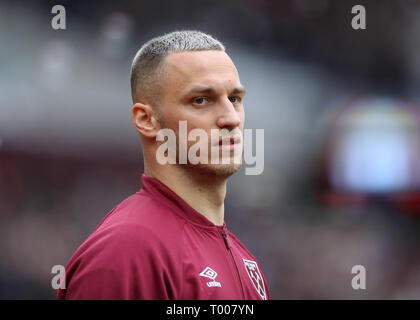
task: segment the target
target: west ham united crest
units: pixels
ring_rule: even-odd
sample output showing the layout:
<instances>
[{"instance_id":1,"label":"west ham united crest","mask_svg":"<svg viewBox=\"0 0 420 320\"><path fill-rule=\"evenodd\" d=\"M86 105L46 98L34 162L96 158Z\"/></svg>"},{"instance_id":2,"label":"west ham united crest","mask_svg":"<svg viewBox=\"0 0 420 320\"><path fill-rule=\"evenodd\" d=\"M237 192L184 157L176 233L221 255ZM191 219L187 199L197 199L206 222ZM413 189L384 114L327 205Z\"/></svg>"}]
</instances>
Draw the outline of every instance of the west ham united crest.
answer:
<instances>
[{"instance_id":1,"label":"west ham united crest","mask_svg":"<svg viewBox=\"0 0 420 320\"><path fill-rule=\"evenodd\" d=\"M263 278L259 270L257 263L254 261L243 259L245 267L246 270L255 288L263 300L267 299L265 287L264 283Z\"/></svg>"}]
</instances>

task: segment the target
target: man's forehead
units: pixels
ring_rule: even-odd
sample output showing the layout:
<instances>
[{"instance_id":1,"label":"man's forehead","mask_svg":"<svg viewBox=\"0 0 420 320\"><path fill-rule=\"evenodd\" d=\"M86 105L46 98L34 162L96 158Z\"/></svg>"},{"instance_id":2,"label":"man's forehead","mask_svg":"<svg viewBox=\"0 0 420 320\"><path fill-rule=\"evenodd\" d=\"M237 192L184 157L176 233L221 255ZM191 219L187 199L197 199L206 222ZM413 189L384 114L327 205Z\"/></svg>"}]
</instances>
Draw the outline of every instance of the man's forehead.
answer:
<instances>
[{"instance_id":1,"label":"man's forehead","mask_svg":"<svg viewBox=\"0 0 420 320\"><path fill-rule=\"evenodd\" d=\"M179 76L183 75L188 77L192 75L195 76L221 72L229 73L230 72L237 75L237 71L235 66L229 56L224 51L216 50L205 50L201 51L186 51L170 53L165 60L169 72L175 73Z\"/></svg>"},{"instance_id":2,"label":"man's forehead","mask_svg":"<svg viewBox=\"0 0 420 320\"><path fill-rule=\"evenodd\" d=\"M174 90L183 92L187 89L197 85L208 85L215 86L220 85L225 86L226 82L230 86L240 86L239 76L235 66L232 61L224 51L209 50L207 51L187 51L172 53L167 56L165 61L167 74L170 85Z\"/></svg>"}]
</instances>

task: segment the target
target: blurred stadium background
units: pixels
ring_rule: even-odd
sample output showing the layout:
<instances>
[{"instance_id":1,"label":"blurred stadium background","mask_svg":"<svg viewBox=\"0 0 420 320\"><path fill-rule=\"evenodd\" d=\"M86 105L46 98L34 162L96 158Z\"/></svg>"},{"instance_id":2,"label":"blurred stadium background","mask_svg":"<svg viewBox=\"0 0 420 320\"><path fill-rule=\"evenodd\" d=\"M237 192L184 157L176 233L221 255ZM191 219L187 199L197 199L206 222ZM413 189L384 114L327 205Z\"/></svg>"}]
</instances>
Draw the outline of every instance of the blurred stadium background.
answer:
<instances>
[{"instance_id":1,"label":"blurred stadium background","mask_svg":"<svg viewBox=\"0 0 420 320\"><path fill-rule=\"evenodd\" d=\"M259 259L265 271L272 299L420 299L420 141L419 137L420 23L420 1L242 0L192 1L188 0L166 1L7 1L0 2L0 299L54 299L56 294L51 285L53 265L66 264L72 253L116 204L139 189L142 163L140 142L131 123L129 73L131 60L140 46L151 37L178 29L198 29L211 34L225 43L246 88L246 128L265 129L265 170L261 176L245 176L243 169L230 180L226 208L227 225ZM51 7L56 4L64 5L67 13L67 30L58 31L51 29ZM367 30L356 31L351 28L351 7L357 4L365 5L367 15ZM367 290L352 290L351 267L360 264L366 267Z\"/></svg>"}]
</instances>

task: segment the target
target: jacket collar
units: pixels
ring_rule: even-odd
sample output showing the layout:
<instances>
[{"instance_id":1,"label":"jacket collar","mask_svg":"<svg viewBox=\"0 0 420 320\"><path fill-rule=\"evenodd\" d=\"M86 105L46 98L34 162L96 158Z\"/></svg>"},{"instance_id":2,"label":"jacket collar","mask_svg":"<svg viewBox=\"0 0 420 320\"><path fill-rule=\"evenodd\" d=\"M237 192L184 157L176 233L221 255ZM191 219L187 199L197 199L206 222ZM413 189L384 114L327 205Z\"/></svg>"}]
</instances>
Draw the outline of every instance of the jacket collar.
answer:
<instances>
[{"instance_id":1,"label":"jacket collar","mask_svg":"<svg viewBox=\"0 0 420 320\"><path fill-rule=\"evenodd\" d=\"M142 173L141 180L142 187L138 193L151 195L160 201L167 206L174 210L178 215L192 223L201 227L213 229L226 229L226 222L224 222L222 226L218 226L209 220L203 215L194 209L188 204L180 197L174 192L159 180L146 175Z\"/></svg>"}]
</instances>

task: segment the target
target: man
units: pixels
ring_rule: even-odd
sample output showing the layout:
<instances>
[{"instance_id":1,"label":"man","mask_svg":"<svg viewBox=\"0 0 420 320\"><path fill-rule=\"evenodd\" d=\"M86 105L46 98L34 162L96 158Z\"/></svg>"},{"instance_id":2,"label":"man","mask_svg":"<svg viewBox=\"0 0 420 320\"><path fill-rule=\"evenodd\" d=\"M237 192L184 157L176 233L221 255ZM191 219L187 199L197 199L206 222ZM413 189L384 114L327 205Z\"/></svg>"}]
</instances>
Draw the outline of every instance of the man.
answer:
<instances>
[{"instance_id":1,"label":"man","mask_svg":"<svg viewBox=\"0 0 420 320\"><path fill-rule=\"evenodd\" d=\"M151 40L142 47L134 58L131 73L132 96L134 104L132 109L133 123L140 136L143 148L144 170L141 190L125 200L112 210L90 236L77 250L66 267L66 289L59 290L58 297L62 299L269 299L267 283L256 259L234 235L228 231L224 219L224 203L227 179L239 169L243 148L242 136L244 119L243 96L245 91L240 82L237 70L220 42L208 35L198 31L182 31L171 33ZM190 157L182 164L182 144L190 151L194 143L179 133L183 124L187 124L188 136L194 130L201 129L210 137L213 129L226 130L228 134L218 136L205 146L211 151L200 149L201 156L209 157L219 151L216 158L198 163L192 163ZM175 153L177 162L162 163L161 147L164 143L160 136L161 130L172 130L176 136ZM174 153L167 148L162 154L173 160Z\"/></svg>"}]
</instances>

